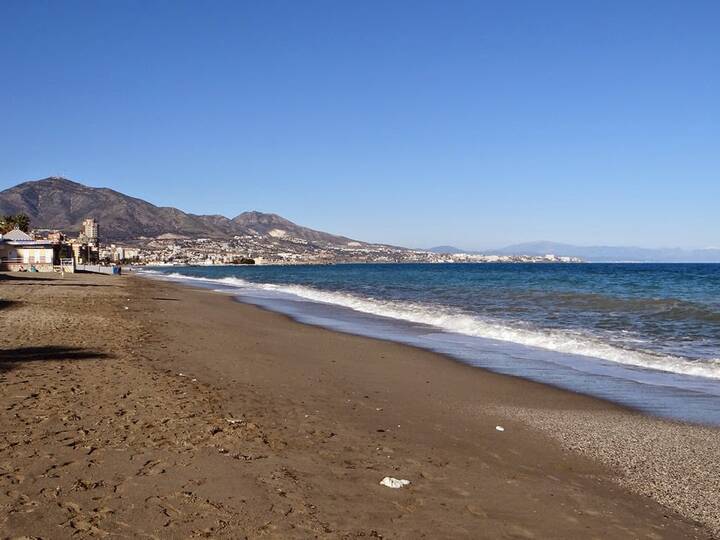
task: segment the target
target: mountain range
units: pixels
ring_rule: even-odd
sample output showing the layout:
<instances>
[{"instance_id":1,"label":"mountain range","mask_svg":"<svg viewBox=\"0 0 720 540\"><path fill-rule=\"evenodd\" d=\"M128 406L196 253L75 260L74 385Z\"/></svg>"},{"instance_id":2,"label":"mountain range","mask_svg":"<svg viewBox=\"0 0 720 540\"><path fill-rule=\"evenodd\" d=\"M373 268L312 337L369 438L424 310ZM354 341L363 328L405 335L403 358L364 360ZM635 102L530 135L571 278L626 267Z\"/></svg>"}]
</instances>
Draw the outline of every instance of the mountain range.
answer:
<instances>
[{"instance_id":1,"label":"mountain range","mask_svg":"<svg viewBox=\"0 0 720 540\"><path fill-rule=\"evenodd\" d=\"M300 226L278 215L254 211L244 212L233 218L217 215L198 215L184 212L176 208L156 206L143 200L126 195L111 189L90 187L61 177L51 177L46 179L25 182L0 192L0 214L11 214L24 213L29 216L32 227L38 229L56 229L75 235L80 229L83 220L90 217L95 218L101 226L101 236L104 241L120 241L156 237L223 238L248 234L298 238L311 242L320 242L333 245L364 244L350 239Z\"/></svg>"},{"instance_id":2,"label":"mountain range","mask_svg":"<svg viewBox=\"0 0 720 540\"><path fill-rule=\"evenodd\" d=\"M138 239L183 237L192 238L226 238L238 235L249 235L299 239L312 243L333 246L377 246L301 226L275 214L249 211L230 218L220 215L200 215L188 213L172 207L159 207L141 199L129 196L111 189L90 187L62 177L51 177L40 180L25 182L0 192L0 215L24 213L29 216L32 227L38 229L57 229L72 234L79 233L83 219L93 217L101 224L101 238L105 241L129 241ZM543 241L511 245L504 248L482 252L472 252L448 245L434 247L426 251L445 254L474 253L489 255L545 255L570 256L593 262L720 262L720 249L659 249L613 246L582 246Z\"/></svg>"},{"instance_id":3,"label":"mountain range","mask_svg":"<svg viewBox=\"0 0 720 540\"><path fill-rule=\"evenodd\" d=\"M480 252L469 252L453 246L438 246L428 250L437 253L480 253L490 255L536 255L553 254L559 256L567 256L578 257L589 262L694 262L715 263L720 262L720 249L711 248L690 250L678 248L655 249L649 248L618 246L581 246L545 241L539 241L512 245L499 249Z\"/></svg>"}]
</instances>

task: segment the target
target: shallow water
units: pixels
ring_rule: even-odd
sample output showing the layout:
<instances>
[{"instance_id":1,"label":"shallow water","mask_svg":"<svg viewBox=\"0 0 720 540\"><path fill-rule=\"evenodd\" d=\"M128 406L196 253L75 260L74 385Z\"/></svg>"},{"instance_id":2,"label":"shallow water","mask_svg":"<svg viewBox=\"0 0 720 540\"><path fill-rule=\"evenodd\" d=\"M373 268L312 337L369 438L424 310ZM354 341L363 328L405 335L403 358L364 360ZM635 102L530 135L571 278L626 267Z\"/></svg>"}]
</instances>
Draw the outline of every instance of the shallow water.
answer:
<instances>
[{"instance_id":1,"label":"shallow water","mask_svg":"<svg viewBox=\"0 0 720 540\"><path fill-rule=\"evenodd\" d=\"M362 265L258 267L178 267L149 270L152 275L206 286L236 295L239 299L291 315L301 321L344 331L402 342L441 352L470 364L602 397L658 415L683 420L720 425L720 265L646 264L594 264L578 265L532 264L399 265Z\"/></svg>"}]
</instances>

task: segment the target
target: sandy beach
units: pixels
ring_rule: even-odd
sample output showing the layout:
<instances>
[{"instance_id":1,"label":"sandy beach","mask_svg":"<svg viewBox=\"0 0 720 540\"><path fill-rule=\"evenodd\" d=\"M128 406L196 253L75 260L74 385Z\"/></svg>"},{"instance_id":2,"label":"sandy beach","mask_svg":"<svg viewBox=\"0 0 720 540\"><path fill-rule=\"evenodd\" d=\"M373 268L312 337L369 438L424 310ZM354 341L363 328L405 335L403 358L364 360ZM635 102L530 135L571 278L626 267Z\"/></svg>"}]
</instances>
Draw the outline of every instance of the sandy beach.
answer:
<instances>
[{"instance_id":1,"label":"sandy beach","mask_svg":"<svg viewBox=\"0 0 720 540\"><path fill-rule=\"evenodd\" d=\"M3 538L192 538L718 538L720 532L720 430L652 419L603 401L467 366L439 355L401 345L309 327L214 292L131 276L0 274L0 281L0 525ZM379 484L385 476L410 480L409 486L394 490Z\"/></svg>"}]
</instances>

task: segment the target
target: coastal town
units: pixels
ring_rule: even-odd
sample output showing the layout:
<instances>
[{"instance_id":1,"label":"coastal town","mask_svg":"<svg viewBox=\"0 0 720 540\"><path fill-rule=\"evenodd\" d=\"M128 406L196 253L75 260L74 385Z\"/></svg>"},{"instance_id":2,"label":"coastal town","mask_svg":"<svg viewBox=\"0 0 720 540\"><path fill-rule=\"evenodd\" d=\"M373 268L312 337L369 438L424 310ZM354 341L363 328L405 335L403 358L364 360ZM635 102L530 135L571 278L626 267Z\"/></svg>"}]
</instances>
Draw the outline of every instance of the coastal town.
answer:
<instances>
[{"instance_id":1,"label":"coastal town","mask_svg":"<svg viewBox=\"0 0 720 540\"><path fill-rule=\"evenodd\" d=\"M423 250L415 250L387 245L367 244L352 241L344 245L311 241L287 236L277 237L265 235L241 235L228 240L205 238L194 239L182 238L160 238L149 241L143 247L136 247L137 261L144 264L189 265L241 264L250 262L256 264L331 264L354 263L575 263L583 261L574 257L562 257L551 254L541 256L517 255L490 255L463 253L444 254Z\"/></svg>"},{"instance_id":2,"label":"coastal town","mask_svg":"<svg viewBox=\"0 0 720 540\"><path fill-rule=\"evenodd\" d=\"M279 230L267 235L259 234L236 235L229 239L180 237L170 234L123 243L101 243L101 225L93 218L85 218L76 236L53 229L30 229L21 217L6 215L4 233L0 235L0 270L42 272L59 271L68 272L117 267L124 265L220 265L243 264L275 265L365 263L575 263L583 261L574 257L563 257L550 254L540 256L518 255L490 255L470 253L438 253L392 246L349 241L344 245L293 237Z\"/></svg>"}]
</instances>

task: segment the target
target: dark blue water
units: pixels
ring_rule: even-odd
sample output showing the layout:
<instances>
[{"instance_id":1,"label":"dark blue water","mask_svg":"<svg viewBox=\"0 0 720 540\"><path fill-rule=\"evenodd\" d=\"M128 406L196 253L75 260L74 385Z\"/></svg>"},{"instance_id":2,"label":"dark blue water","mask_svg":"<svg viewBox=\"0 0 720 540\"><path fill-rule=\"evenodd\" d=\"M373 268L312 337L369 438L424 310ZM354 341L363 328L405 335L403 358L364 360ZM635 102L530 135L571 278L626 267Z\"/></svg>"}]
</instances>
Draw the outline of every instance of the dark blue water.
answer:
<instances>
[{"instance_id":1,"label":"dark blue water","mask_svg":"<svg viewBox=\"0 0 720 540\"><path fill-rule=\"evenodd\" d=\"M400 341L445 353L472 364L603 397L664 416L686 420L720 424L720 264L565 264L361 265L326 266L208 267L178 267L161 269L166 276L231 292L243 300L286 313L304 321L346 331Z\"/></svg>"}]
</instances>

